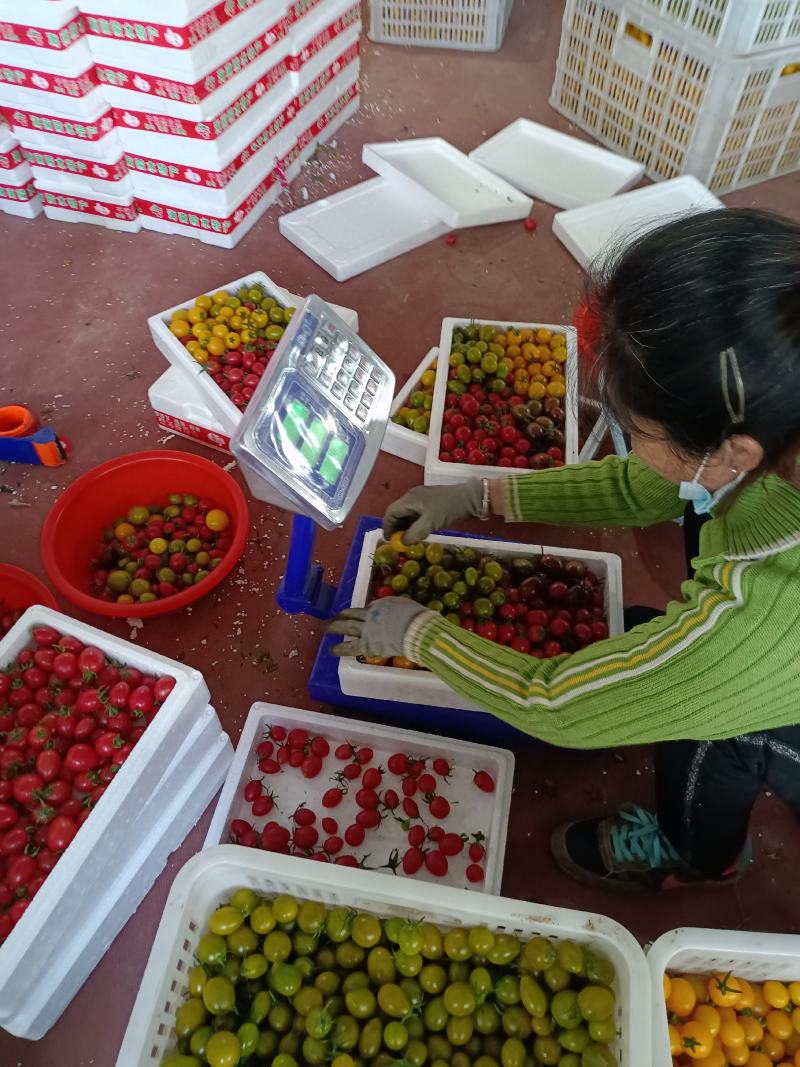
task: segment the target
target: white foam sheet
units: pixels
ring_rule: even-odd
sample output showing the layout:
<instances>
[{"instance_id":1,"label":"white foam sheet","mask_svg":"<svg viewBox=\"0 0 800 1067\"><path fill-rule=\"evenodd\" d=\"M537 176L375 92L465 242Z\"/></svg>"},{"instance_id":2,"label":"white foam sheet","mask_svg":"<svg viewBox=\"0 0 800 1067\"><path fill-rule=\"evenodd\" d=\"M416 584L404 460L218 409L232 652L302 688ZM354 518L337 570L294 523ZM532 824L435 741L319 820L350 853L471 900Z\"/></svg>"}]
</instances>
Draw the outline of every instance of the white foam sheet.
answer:
<instances>
[{"instance_id":1,"label":"white foam sheet","mask_svg":"<svg viewBox=\"0 0 800 1067\"><path fill-rule=\"evenodd\" d=\"M363 145L362 161L382 176L405 186L421 210L429 211L453 229L516 220L529 216L533 204L531 199L441 138L425 138Z\"/></svg>"},{"instance_id":2,"label":"white foam sheet","mask_svg":"<svg viewBox=\"0 0 800 1067\"><path fill-rule=\"evenodd\" d=\"M642 164L527 119L519 118L469 153L469 158L508 181L523 192L561 208L574 208L608 198L635 185L643 177L644 169Z\"/></svg>"},{"instance_id":3,"label":"white foam sheet","mask_svg":"<svg viewBox=\"0 0 800 1067\"><path fill-rule=\"evenodd\" d=\"M402 184L378 177L317 201L279 218L279 229L283 235L338 281L344 281L447 233L450 228L415 200Z\"/></svg>"},{"instance_id":4,"label":"white foam sheet","mask_svg":"<svg viewBox=\"0 0 800 1067\"><path fill-rule=\"evenodd\" d=\"M583 207L561 212L554 216L553 231L584 269L608 249L671 220L689 214L725 207L702 183L692 176L682 176Z\"/></svg>"}]
</instances>

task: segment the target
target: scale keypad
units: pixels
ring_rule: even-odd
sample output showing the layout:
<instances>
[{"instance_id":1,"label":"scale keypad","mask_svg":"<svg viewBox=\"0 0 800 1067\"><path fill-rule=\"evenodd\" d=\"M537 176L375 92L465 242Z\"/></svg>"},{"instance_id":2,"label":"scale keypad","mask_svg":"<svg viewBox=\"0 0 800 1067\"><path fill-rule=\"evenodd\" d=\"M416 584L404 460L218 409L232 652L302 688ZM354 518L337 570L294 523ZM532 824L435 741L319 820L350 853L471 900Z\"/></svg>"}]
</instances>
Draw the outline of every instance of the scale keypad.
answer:
<instances>
[{"instance_id":1,"label":"scale keypad","mask_svg":"<svg viewBox=\"0 0 800 1067\"><path fill-rule=\"evenodd\" d=\"M362 357L360 352L345 338L338 333L333 323L322 320L307 354L303 368L309 378L359 422L363 423L367 420L372 403L384 382L384 373L369 360Z\"/></svg>"}]
</instances>

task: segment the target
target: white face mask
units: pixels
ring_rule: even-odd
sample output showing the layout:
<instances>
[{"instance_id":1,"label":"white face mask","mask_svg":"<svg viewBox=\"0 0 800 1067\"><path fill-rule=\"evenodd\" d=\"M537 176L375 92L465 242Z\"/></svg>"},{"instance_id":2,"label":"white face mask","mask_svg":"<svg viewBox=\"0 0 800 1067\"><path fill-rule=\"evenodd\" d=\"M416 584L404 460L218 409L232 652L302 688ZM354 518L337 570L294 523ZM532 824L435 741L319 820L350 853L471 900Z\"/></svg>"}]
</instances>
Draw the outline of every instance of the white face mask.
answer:
<instances>
[{"instance_id":1,"label":"white face mask","mask_svg":"<svg viewBox=\"0 0 800 1067\"><path fill-rule=\"evenodd\" d=\"M704 486L699 483L699 479L712 453L707 453L700 464L691 481L681 481L679 487L679 495L680 499L692 502L695 513L699 515L710 514L715 506L739 485L745 476L745 472L740 472L734 480L712 493Z\"/></svg>"}]
</instances>

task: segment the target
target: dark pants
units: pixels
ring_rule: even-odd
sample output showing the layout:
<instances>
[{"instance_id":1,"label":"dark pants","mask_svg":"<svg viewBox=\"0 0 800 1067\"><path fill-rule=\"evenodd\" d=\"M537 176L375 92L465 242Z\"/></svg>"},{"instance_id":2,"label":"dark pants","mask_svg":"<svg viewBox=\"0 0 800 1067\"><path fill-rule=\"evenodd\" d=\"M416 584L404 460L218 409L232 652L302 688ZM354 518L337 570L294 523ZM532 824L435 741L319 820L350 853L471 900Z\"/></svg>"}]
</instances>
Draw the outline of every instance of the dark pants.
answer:
<instances>
[{"instance_id":1,"label":"dark pants","mask_svg":"<svg viewBox=\"0 0 800 1067\"><path fill-rule=\"evenodd\" d=\"M693 870L704 877L717 878L734 865L746 841L751 811L762 788L771 788L789 804L800 818L800 729L799 725L712 742L684 740L657 744L655 753L656 801L659 824L674 847ZM691 559L698 554L700 521L688 507L684 527L687 565L691 574ZM649 608L633 607L625 610L626 629L644 622L662 613Z\"/></svg>"}]
</instances>

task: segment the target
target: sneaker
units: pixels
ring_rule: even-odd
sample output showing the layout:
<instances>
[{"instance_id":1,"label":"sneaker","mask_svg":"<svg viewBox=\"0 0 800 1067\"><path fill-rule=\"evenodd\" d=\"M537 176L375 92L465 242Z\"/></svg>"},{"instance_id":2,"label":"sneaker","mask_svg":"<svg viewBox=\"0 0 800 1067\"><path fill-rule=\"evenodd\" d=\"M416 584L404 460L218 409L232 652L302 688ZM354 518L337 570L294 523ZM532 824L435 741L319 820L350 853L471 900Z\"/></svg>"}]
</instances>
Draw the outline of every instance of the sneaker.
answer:
<instances>
[{"instance_id":1,"label":"sneaker","mask_svg":"<svg viewBox=\"0 0 800 1067\"><path fill-rule=\"evenodd\" d=\"M751 857L749 841L736 865L718 881L698 881L665 836L654 814L639 806L629 803L621 806L617 813L607 817L571 822L555 829L551 839L551 850L559 866L578 881L608 890L631 892L696 885L726 885L740 877L749 864Z\"/></svg>"}]
</instances>

